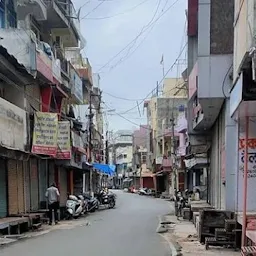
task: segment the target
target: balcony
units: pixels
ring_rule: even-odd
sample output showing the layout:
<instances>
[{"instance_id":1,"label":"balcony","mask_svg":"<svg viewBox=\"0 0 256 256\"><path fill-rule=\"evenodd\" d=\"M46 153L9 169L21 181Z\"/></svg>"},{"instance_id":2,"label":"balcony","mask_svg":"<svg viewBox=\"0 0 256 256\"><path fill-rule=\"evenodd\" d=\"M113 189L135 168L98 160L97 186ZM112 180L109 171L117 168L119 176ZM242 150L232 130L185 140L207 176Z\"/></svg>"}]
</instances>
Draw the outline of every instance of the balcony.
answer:
<instances>
[{"instance_id":1,"label":"balcony","mask_svg":"<svg viewBox=\"0 0 256 256\"><path fill-rule=\"evenodd\" d=\"M18 0L17 3L17 8L18 20L25 20L28 14L32 13L36 20L41 21L46 20L47 18L47 8L45 2L42 0Z\"/></svg>"},{"instance_id":2,"label":"balcony","mask_svg":"<svg viewBox=\"0 0 256 256\"><path fill-rule=\"evenodd\" d=\"M19 29L13 28L15 29L0 29L1 45L5 48L6 48L9 54L15 56L19 64L23 65L26 69L32 76L36 76L36 44L32 39L32 35L30 30Z\"/></svg>"},{"instance_id":3,"label":"balcony","mask_svg":"<svg viewBox=\"0 0 256 256\"><path fill-rule=\"evenodd\" d=\"M224 56L226 55L221 56L217 55L218 56L199 57L197 62L194 67L189 76L189 97L188 110L192 112L189 116L190 120L187 121L194 124L192 128L196 131L205 130L210 129L214 123L221 109L224 100L223 87L230 88L231 82L227 77L227 73L228 73L232 63L232 56L230 55Z\"/></svg>"},{"instance_id":4,"label":"balcony","mask_svg":"<svg viewBox=\"0 0 256 256\"><path fill-rule=\"evenodd\" d=\"M172 167L172 158L170 157L163 157L162 162L162 167L164 168L168 168Z\"/></svg>"},{"instance_id":5,"label":"balcony","mask_svg":"<svg viewBox=\"0 0 256 256\"><path fill-rule=\"evenodd\" d=\"M81 136L77 132L71 131L72 145L72 146L74 149L74 151L77 151L81 153L86 155L87 152L86 151L84 148L84 144Z\"/></svg>"},{"instance_id":6,"label":"balcony","mask_svg":"<svg viewBox=\"0 0 256 256\"><path fill-rule=\"evenodd\" d=\"M79 23L77 19L77 15L74 9L72 2L68 0L62 2L55 0L44 0L47 8L47 21L41 21L40 23L51 31L53 38L57 37L61 37L64 47L78 47L78 42L81 37Z\"/></svg>"}]
</instances>

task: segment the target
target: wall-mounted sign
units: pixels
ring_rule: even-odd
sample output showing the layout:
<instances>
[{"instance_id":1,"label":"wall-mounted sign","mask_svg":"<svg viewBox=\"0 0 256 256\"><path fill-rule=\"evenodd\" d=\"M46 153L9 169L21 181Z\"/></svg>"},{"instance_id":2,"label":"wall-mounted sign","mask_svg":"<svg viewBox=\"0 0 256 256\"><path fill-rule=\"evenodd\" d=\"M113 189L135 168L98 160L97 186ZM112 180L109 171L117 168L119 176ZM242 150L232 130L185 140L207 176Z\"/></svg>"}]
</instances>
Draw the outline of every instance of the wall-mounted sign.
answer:
<instances>
[{"instance_id":1,"label":"wall-mounted sign","mask_svg":"<svg viewBox=\"0 0 256 256\"><path fill-rule=\"evenodd\" d=\"M3 146L7 146L10 147L14 149L18 149L22 151L24 151L24 145L25 145L27 141L26 116L26 112L18 107L5 100L1 98L0 99L0 141Z\"/></svg>"},{"instance_id":2,"label":"wall-mounted sign","mask_svg":"<svg viewBox=\"0 0 256 256\"><path fill-rule=\"evenodd\" d=\"M254 200L255 193L256 175L256 127L255 120L250 120L249 124L248 145L248 161L247 184L247 211L256 211L256 200ZM245 157L245 151L246 143L245 136L244 125L241 121L240 125L239 140L238 148L239 152L238 159L239 164L238 173L238 185L237 196L238 200L237 204L238 208L237 211L242 211L243 207L243 192L244 184L243 186L244 178L244 164L246 160Z\"/></svg>"},{"instance_id":3,"label":"wall-mounted sign","mask_svg":"<svg viewBox=\"0 0 256 256\"><path fill-rule=\"evenodd\" d=\"M58 122L58 118L57 113L37 112L35 112L34 124L33 139L32 149L32 153L39 154L49 155L52 156L56 156L57 150L57 140Z\"/></svg>"},{"instance_id":4,"label":"wall-mounted sign","mask_svg":"<svg viewBox=\"0 0 256 256\"><path fill-rule=\"evenodd\" d=\"M82 80L77 73L73 67L71 65L70 70L71 81L72 85L71 92L82 105L83 102L83 89Z\"/></svg>"},{"instance_id":5,"label":"wall-mounted sign","mask_svg":"<svg viewBox=\"0 0 256 256\"><path fill-rule=\"evenodd\" d=\"M60 159L71 159L71 151L70 132L70 122L68 121L59 121L58 124L58 128L57 147L57 158Z\"/></svg>"}]
</instances>

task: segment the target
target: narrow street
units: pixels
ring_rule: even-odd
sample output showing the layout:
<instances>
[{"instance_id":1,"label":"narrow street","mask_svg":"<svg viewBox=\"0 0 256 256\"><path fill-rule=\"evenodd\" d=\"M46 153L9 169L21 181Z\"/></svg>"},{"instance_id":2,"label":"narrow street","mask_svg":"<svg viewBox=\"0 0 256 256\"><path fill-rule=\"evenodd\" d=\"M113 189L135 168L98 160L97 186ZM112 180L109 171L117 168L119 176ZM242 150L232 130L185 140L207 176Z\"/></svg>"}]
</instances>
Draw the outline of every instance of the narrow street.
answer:
<instances>
[{"instance_id":1,"label":"narrow street","mask_svg":"<svg viewBox=\"0 0 256 256\"><path fill-rule=\"evenodd\" d=\"M129 256L133 255L138 256L166 256L170 255L168 244L164 240L161 236L156 233L156 229L159 221L158 216L164 214L168 213L172 210L170 203L160 199L154 199L132 194L127 194L120 191L114 191L117 195L117 207L112 210L103 210L92 214L85 218L89 221L89 225L67 230L59 230L53 231L45 235L19 242L5 248L0 251L0 255L39 256L48 255L63 256L78 255L101 256Z\"/></svg>"}]
</instances>

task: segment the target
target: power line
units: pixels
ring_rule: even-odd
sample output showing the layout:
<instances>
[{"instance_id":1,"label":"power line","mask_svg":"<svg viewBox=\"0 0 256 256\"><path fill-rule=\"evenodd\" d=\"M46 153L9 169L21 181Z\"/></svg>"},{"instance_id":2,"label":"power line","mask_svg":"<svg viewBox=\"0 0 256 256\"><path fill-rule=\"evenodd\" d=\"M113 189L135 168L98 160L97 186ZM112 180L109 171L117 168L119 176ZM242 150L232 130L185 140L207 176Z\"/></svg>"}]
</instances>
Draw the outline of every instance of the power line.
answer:
<instances>
[{"instance_id":1,"label":"power line","mask_svg":"<svg viewBox=\"0 0 256 256\"><path fill-rule=\"evenodd\" d=\"M181 50L178 56L175 61L170 67L162 78L159 82L160 85L161 83L164 79L165 79L168 74L172 69L175 65L178 60L182 54L187 45L187 43L186 43ZM147 94L145 98L143 98L143 100L135 106L125 111L124 113L126 113L130 112L130 111L135 109L143 103L144 103L144 102L154 91L155 89L156 91L157 86Z\"/></svg>"},{"instance_id":2,"label":"power line","mask_svg":"<svg viewBox=\"0 0 256 256\"><path fill-rule=\"evenodd\" d=\"M99 4L94 7L94 8L81 18L80 20L83 20L84 19L92 13L102 5L106 0L102 0Z\"/></svg>"},{"instance_id":3,"label":"power line","mask_svg":"<svg viewBox=\"0 0 256 256\"><path fill-rule=\"evenodd\" d=\"M118 96L116 96L112 94L105 91L102 92L114 98L119 99L126 101L140 101L143 99L131 99Z\"/></svg>"},{"instance_id":4,"label":"power line","mask_svg":"<svg viewBox=\"0 0 256 256\"><path fill-rule=\"evenodd\" d=\"M147 25L143 26L142 30L139 33L136 37L132 40L116 54L111 58L102 66L98 69L97 73L98 73L107 66L111 63L112 59L113 60L129 47L134 42L148 29L150 28L149 26L151 25L152 21L150 21ZM155 22L156 22L174 6L179 0L176 0L175 2L164 11L163 10L162 14L157 17L154 21Z\"/></svg>"},{"instance_id":5,"label":"power line","mask_svg":"<svg viewBox=\"0 0 256 256\"><path fill-rule=\"evenodd\" d=\"M113 18L118 16L123 15L132 11L136 9L140 6L144 4L146 2L150 0L145 0L136 5L122 12L111 15L112 16L99 17L85 18L88 20L100 20Z\"/></svg>"}]
</instances>

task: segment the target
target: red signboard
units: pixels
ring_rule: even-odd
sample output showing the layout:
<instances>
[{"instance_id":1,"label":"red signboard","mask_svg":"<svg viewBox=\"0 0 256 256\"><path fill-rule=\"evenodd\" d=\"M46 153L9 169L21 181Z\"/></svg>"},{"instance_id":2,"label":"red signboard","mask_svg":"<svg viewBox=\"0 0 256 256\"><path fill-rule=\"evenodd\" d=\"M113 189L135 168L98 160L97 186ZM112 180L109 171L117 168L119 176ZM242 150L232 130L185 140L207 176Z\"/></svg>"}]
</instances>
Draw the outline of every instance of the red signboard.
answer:
<instances>
[{"instance_id":1,"label":"red signboard","mask_svg":"<svg viewBox=\"0 0 256 256\"><path fill-rule=\"evenodd\" d=\"M57 148L55 146L53 147L49 147L43 146L45 147L39 146L37 146L33 145L32 148L32 152L35 154L42 154L46 155L53 156L55 157L57 152Z\"/></svg>"}]
</instances>

